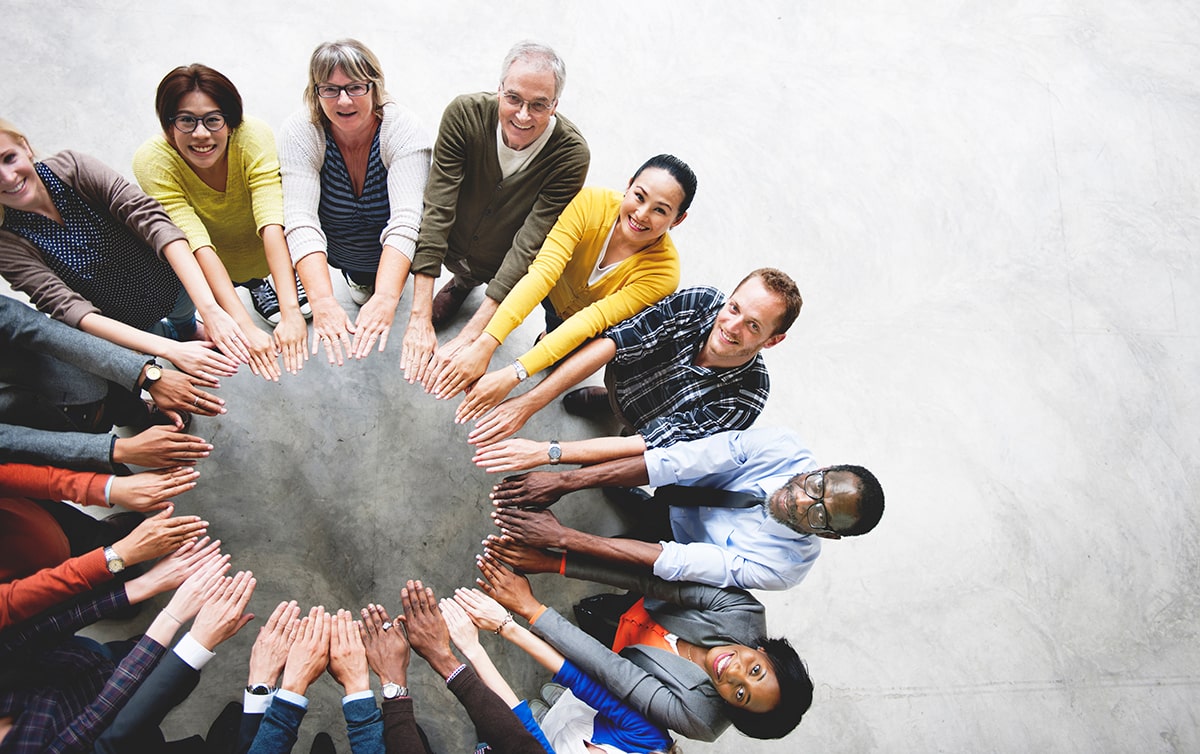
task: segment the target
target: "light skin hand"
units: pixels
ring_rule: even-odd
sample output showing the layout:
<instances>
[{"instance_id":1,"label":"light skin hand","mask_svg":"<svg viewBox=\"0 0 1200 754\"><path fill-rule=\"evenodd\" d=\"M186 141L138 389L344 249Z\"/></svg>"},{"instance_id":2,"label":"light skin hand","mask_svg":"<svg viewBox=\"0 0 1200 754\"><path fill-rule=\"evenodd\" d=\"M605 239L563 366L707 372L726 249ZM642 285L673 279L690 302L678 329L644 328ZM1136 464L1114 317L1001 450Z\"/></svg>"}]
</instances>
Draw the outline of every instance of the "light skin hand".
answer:
<instances>
[{"instance_id":1,"label":"light skin hand","mask_svg":"<svg viewBox=\"0 0 1200 754\"><path fill-rule=\"evenodd\" d=\"M128 566L154 559L176 550L186 542L191 541L203 536L207 529L208 523L197 516L183 516L172 518L174 507L169 504L163 510L139 524L129 535L114 543L112 547Z\"/></svg>"},{"instance_id":2,"label":"light skin hand","mask_svg":"<svg viewBox=\"0 0 1200 754\"><path fill-rule=\"evenodd\" d=\"M206 537L194 542L190 540L170 555L154 564L146 573L131 580L126 585L126 593L131 604L136 604L157 595L179 587L187 578L212 561L221 561L223 565L228 563L230 556L221 554L220 550L221 540L211 541Z\"/></svg>"},{"instance_id":3,"label":"light skin hand","mask_svg":"<svg viewBox=\"0 0 1200 754\"><path fill-rule=\"evenodd\" d=\"M491 473L526 470L548 463L549 443L532 441L520 438L511 438L478 449L472 459L475 464Z\"/></svg>"},{"instance_id":4,"label":"light skin hand","mask_svg":"<svg viewBox=\"0 0 1200 754\"><path fill-rule=\"evenodd\" d=\"M297 636L290 649L285 664L280 688L299 694L304 695L309 687L325 670L328 664L332 616L325 612L323 606L314 606L306 617L301 620Z\"/></svg>"},{"instance_id":5,"label":"light skin hand","mask_svg":"<svg viewBox=\"0 0 1200 754\"><path fill-rule=\"evenodd\" d=\"M366 358L378 340L378 352L384 352L394 319L399 299L384 295L378 290L361 308L355 324L356 333L352 345L351 356L356 359Z\"/></svg>"},{"instance_id":6,"label":"light skin hand","mask_svg":"<svg viewBox=\"0 0 1200 754\"><path fill-rule=\"evenodd\" d=\"M223 579L221 585L211 598L201 607L191 628L192 637L202 646L210 651L214 651L216 646L232 637L254 618L254 614L244 612L256 586L256 581L250 571L240 571L231 579Z\"/></svg>"},{"instance_id":7,"label":"light skin hand","mask_svg":"<svg viewBox=\"0 0 1200 754\"><path fill-rule=\"evenodd\" d=\"M164 610L183 624L192 619L200 609L213 595L221 585L223 576L229 567L228 556L217 558L210 558L198 569L186 578L182 584L174 593Z\"/></svg>"},{"instance_id":8,"label":"light skin hand","mask_svg":"<svg viewBox=\"0 0 1200 754\"><path fill-rule=\"evenodd\" d=\"M514 369L510 366L486 374L470 387L464 400L456 412L455 423L462 424L474 420L499 404L519 383Z\"/></svg>"},{"instance_id":9,"label":"light skin hand","mask_svg":"<svg viewBox=\"0 0 1200 754\"><path fill-rule=\"evenodd\" d=\"M339 609L332 622L331 629L328 672L343 688L346 695L370 689L369 671L365 648L357 625L349 611Z\"/></svg>"},{"instance_id":10,"label":"light skin hand","mask_svg":"<svg viewBox=\"0 0 1200 754\"><path fill-rule=\"evenodd\" d=\"M167 507L169 499L190 490L195 487L200 472L190 467L177 466L170 468L146 471L123 477L114 475L110 487L110 500L113 504L131 510L145 513L160 510Z\"/></svg>"},{"instance_id":11,"label":"light skin hand","mask_svg":"<svg viewBox=\"0 0 1200 754\"><path fill-rule=\"evenodd\" d=\"M444 620L436 605L436 599L432 590L424 587L420 581L409 580L400 593L404 611L403 620L407 629L408 638L412 649L429 663L432 669L445 679L460 665L450 649L449 633Z\"/></svg>"},{"instance_id":12,"label":"light skin hand","mask_svg":"<svg viewBox=\"0 0 1200 754\"><path fill-rule=\"evenodd\" d=\"M343 366L346 358L353 354L353 336L356 328L337 301L331 295L328 299L316 300L310 297L310 306L313 312L314 339L312 345L312 354L316 355L323 344L329 365Z\"/></svg>"},{"instance_id":13,"label":"light skin hand","mask_svg":"<svg viewBox=\"0 0 1200 754\"><path fill-rule=\"evenodd\" d=\"M218 376L233 376L238 370L238 361L214 350L214 344L210 341L196 341L182 342L168 341L170 345L165 349L162 355L180 370L209 381L215 381Z\"/></svg>"},{"instance_id":14,"label":"light skin hand","mask_svg":"<svg viewBox=\"0 0 1200 754\"><path fill-rule=\"evenodd\" d=\"M189 376L182 372L170 370L163 370L161 379L149 386L147 391L153 399L157 407L176 421L176 427L182 429L183 423L179 411L185 411L210 416L225 413L224 400L200 388L204 387L217 388L220 384L214 380L205 380Z\"/></svg>"},{"instance_id":15,"label":"light skin hand","mask_svg":"<svg viewBox=\"0 0 1200 754\"><path fill-rule=\"evenodd\" d=\"M158 425L152 426L130 438L117 438L114 443L112 457L114 463L128 464L150 468L159 468L191 463L209 456L213 446L200 437L182 433L177 428Z\"/></svg>"},{"instance_id":16,"label":"light skin hand","mask_svg":"<svg viewBox=\"0 0 1200 754\"><path fill-rule=\"evenodd\" d=\"M439 365L433 387L433 391L439 400L446 400L469 388L473 384L484 374L492 355L499 344L492 336L483 334L446 361Z\"/></svg>"},{"instance_id":17,"label":"light skin hand","mask_svg":"<svg viewBox=\"0 0 1200 754\"><path fill-rule=\"evenodd\" d=\"M477 589L457 588L455 592L454 600L465 612L477 627L484 630L495 631L499 628L509 614L508 610L495 600Z\"/></svg>"},{"instance_id":18,"label":"light skin hand","mask_svg":"<svg viewBox=\"0 0 1200 754\"><path fill-rule=\"evenodd\" d=\"M479 640L477 628L465 611L452 599L443 598L439 601L438 605L448 630L450 637L454 644L465 656L469 657L482 650Z\"/></svg>"},{"instance_id":19,"label":"light skin hand","mask_svg":"<svg viewBox=\"0 0 1200 754\"><path fill-rule=\"evenodd\" d=\"M431 320L431 313L434 279L430 276L418 273L413 276L413 304L402 345L401 364L405 378L411 384L419 382L424 386L437 344L435 332Z\"/></svg>"},{"instance_id":20,"label":"light skin hand","mask_svg":"<svg viewBox=\"0 0 1200 754\"><path fill-rule=\"evenodd\" d=\"M535 411L527 400L523 400L524 396L519 396L502 402L479 420L467 438L468 443L480 447L495 443L509 437L522 428Z\"/></svg>"},{"instance_id":21,"label":"light skin hand","mask_svg":"<svg viewBox=\"0 0 1200 754\"><path fill-rule=\"evenodd\" d=\"M280 602L260 630L251 650L247 685L264 684L270 686L275 686L284 667L290 649L298 633L300 625L298 604L294 601Z\"/></svg>"},{"instance_id":22,"label":"light skin hand","mask_svg":"<svg viewBox=\"0 0 1200 754\"><path fill-rule=\"evenodd\" d=\"M507 565L519 573L557 573L562 561L562 554L534 548L518 544L504 536L488 535L483 542L486 554Z\"/></svg>"},{"instance_id":23,"label":"light skin hand","mask_svg":"<svg viewBox=\"0 0 1200 754\"><path fill-rule=\"evenodd\" d=\"M293 311L285 311L281 313L281 320L275 328L272 336L276 350L282 355L284 369L294 376L301 369L309 356L307 348L307 323L297 308Z\"/></svg>"},{"instance_id":24,"label":"light skin hand","mask_svg":"<svg viewBox=\"0 0 1200 754\"><path fill-rule=\"evenodd\" d=\"M250 352L246 345L247 341L246 335L235 319L218 306L213 305L201 313L203 317L205 331L210 341L216 344L217 349L231 359L248 364L250 360Z\"/></svg>"},{"instance_id":25,"label":"light skin hand","mask_svg":"<svg viewBox=\"0 0 1200 754\"><path fill-rule=\"evenodd\" d=\"M560 475L552 472L531 472L529 473L505 478L501 483L495 486L489 497L497 507L514 506L540 506L547 507L558 501L565 492L572 491L560 485Z\"/></svg>"},{"instance_id":26,"label":"light skin hand","mask_svg":"<svg viewBox=\"0 0 1200 754\"><path fill-rule=\"evenodd\" d=\"M365 648L367 661L371 669L379 678L381 683L395 683L402 686L407 685L407 674L410 658L410 649L402 623L398 621L385 631L383 624L391 621L386 610L382 606L372 603L360 611L362 620L358 625Z\"/></svg>"},{"instance_id":27,"label":"light skin hand","mask_svg":"<svg viewBox=\"0 0 1200 754\"><path fill-rule=\"evenodd\" d=\"M277 359L277 353L273 337L247 322L243 326L244 339L248 353L248 363L253 373L268 380L278 382L281 374Z\"/></svg>"},{"instance_id":28,"label":"light skin hand","mask_svg":"<svg viewBox=\"0 0 1200 754\"><path fill-rule=\"evenodd\" d=\"M476 582L484 592L510 611L528 621L532 619L541 608L541 604L534 598L527 578L507 570L496 561L486 555L477 558L477 566L484 577Z\"/></svg>"}]
</instances>

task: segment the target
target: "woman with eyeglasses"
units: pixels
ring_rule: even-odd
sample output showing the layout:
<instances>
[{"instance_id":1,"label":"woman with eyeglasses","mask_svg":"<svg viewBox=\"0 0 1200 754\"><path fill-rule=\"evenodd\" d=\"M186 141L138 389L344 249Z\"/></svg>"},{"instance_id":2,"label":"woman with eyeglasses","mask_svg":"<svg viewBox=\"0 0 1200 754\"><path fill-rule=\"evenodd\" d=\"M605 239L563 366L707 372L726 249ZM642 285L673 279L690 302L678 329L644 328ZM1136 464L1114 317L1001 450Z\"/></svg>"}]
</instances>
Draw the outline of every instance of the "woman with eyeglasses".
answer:
<instances>
[{"instance_id":1,"label":"woman with eyeglasses","mask_svg":"<svg viewBox=\"0 0 1200 754\"><path fill-rule=\"evenodd\" d=\"M38 162L26 137L13 125L0 119L0 272L14 288L27 294L34 305L60 321L133 350L167 359L184 371L213 381L236 373L239 362L251 363L250 340L240 326L218 303L183 234L158 203L97 159L68 149ZM203 326L197 326L196 312L203 317Z\"/></svg>"},{"instance_id":2,"label":"woman with eyeglasses","mask_svg":"<svg viewBox=\"0 0 1200 754\"><path fill-rule=\"evenodd\" d=\"M379 351L384 349L415 249L431 155L431 139L412 113L389 98L378 58L358 40L346 39L319 45L310 58L308 84L303 97L308 108L290 117L281 130L279 153L284 189L284 222L288 247L313 309L314 333L313 354L322 344L329 362L341 365L345 356L364 358L378 341ZM353 323L334 297L329 265L341 270L355 303L361 307Z\"/></svg>"},{"instance_id":3,"label":"woman with eyeglasses","mask_svg":"<svg viewBox=\"0 0 1200 754\"><path fill-rule=\"evenodd\" d=\"M588 339L645 309L676 290L680 275L679 255L668 231L684 221L698 183L691 167L673 155L661 154L647 160L631 177L624 192L598 187L584 187L563 211L525 275L510 291L480 335L436 368L426 390L445 400L466 389L467 396L456 412L455 423L463 423L479 417L501 402L522 380L560 361ZM546 313L546 331L534 346L510 364L484 375L494 351L540 302Z\"/></svg>"},{"instance_id":4,"label":"woman with eyeglasses","mask_svg":"<svg viewBox=\"0 0 1200 754\"><path fill-rule=\"evenodd\" d=\"M221 73L200 63L172 69L158 85L155 106L162 132L145 142L135 154L132 167L135 177L145 192L161 203L173 222L185 232L192 251L220 304L232 314L248 338L254 372L266 378L279 379L276 354L282 352L284 367L294 375L307 355L306 301L297 284L283 232L283 196L273 132L263 121L244 116L241 96L232 82ZM235 291L235 286L246 287L257 314L274 327L273 337L259 330Z\"/></svg>"}]
</instances>

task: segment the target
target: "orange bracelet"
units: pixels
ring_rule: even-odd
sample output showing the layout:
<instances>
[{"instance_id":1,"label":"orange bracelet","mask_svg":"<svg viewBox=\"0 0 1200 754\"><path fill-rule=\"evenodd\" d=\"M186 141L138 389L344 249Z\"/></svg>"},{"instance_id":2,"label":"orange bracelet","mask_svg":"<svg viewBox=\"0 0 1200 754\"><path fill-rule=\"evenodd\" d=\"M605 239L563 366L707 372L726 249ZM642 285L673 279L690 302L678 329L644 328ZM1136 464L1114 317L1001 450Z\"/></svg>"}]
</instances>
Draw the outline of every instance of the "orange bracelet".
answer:
<instances>
[{"instance_id":1,"label":"orange bracelet","mask_svg":"<svg viewBox=\"0 0 1200 754\"><path fill-rule=\"evenodd\" d=\"M565 572L567 559L567 554L565 550L562 554L562 556L558 573L565 576Z\"/></svg>"},{"instance_id":2,"label":"orange bracelet","mask_svg":"<svg viewBox=\"0 0 1200 754\"><path fill-rule=\"evenodd\" d=\"M529 619L528 623L532 626L544 613L548 609L546 605L542 604L533 616Z\"/></svg>"}]
</instances>

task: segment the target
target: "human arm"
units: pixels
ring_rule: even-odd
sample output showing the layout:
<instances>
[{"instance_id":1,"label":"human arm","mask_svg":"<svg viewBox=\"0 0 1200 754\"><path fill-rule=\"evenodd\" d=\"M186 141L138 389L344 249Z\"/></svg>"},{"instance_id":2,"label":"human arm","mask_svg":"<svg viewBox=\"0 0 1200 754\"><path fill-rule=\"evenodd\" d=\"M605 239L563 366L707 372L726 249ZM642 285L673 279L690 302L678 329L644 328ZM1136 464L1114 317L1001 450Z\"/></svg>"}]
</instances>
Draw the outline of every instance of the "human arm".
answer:
<instances>
[{"instance_id":1,"label":"human arm","mask_svg":"<svg viewBox=\"0 0 1200 754\"><path fill-rule=\"evenodd\" d=\"M404 614L400 618L407 630L408 641L413 651L426 660L433 670L448 680L462 665L450 650L450 636L444 620L437 607L433 590L423 586L421 581L408 580L401 593Z\"/></svg>"},{"instance_id":2,"label":"human arm","mask_svg":"<svg viewBox=\"0 0 1200 754\"><path fill-rule=\"evenodd\" d=\"M237 373L238 361L212 349L214 344L209 341L178 342L140 330L97 313L89 313L79 321L79 328L88 333L133 350L167 359L181 370L208 380L215 380L217 376L231 376ZM217 411L202 411L198 406L196 412L214 416Z\"/></svg>"},{"instance_id":3,"label":"human arm","mask_svg":"<svg viewBox=\"0 0 1200 754\"><path fill-rule=\"evenodd\" d=\"M315 606L310 609L308 616L302 619L295 639L290 647L283 671L280 689L302 697L310 686L325 671L328 664L332 616L324 611L323 606Z\"/></svg>"},{"instance_id":4,"label":"human arm","mask_svg":"<svg viewBox=\"0 0 1200 754\"><path fill-rule=\"evenodd\" d=\"M574 491L598 487L633 487L648 484L644 456L624 458L560 472L533 472L505 478L502 482L494 486L490 497L495 506L547 506L558 500L562 495Z\"/></svg>"},{"instance_id":5,"label":"human arm","mask_svg":"<svg viewBox=\"0 0 1200 754\"><path fill-rule=\"evenodd\" d=\"M468 443L478 446L488 445L502 440L520 430L528 419L570 388L579 383L611 361L616 352L615 344L610 339L602 337L594 339L567 358L534 387L522 394L502 402L477 421L474 428L468 435Z\"/></svg>"},{"instance_id":6,"label":"human arm","mask_svg":"<svg viewBox=\"0 0 1200 754\"><path fill-rule=\"evenodd\" d=\"M218 319L216 331L209 323L208 314L201 312L208 337L216 342L223 352L235 356L249 365L254 374L269 380L278 381L279 369L273 338L258 328L239 296L223 263L212 246L204 246L190 252L196 265L201 272L201 278L218 308L226 317ZM180 263L192 267L179 255ZM228 347L222 347L222 338ZM195 285L199 285L202 280L197 280Z\"/></svg>"},{"instance_id":7,"label":"human arm","mask_svg":"<svg viewBox=\"0 0 1200 754\"><path fill-rule=\"evenodd\" d=\"M418 382L424 384L437 344L436 336L432 323L432 303L435 278L427 274L415 273L413 277L413 296L409 320L402 343L401 364L405 379L411 384Z\"/></svg>"},{"instance_id":8,"label":"human arm","mask_svg":"<svg viewBox=\"0 0 1200 754\"><path fill-rule=\"evenodd\" d=\"M213 446L201 438L184 433L175 427L155 425L129 438L117 438L112 442L111 461L117 464L128 464L150 468L160 468L178 464L191 463L209 456Z\"/></svg>"},{"instance_id":9,"label":"human arm","mask_svg":"<svg viewBox=\"0 0 1200 754\"><path fill-rule=\"evenodd\" d=\"M375 289L371 297L360 309L355 322L355 332L350 355L356 359L365 358L378 341L378 351L384 352L394 319L396 310L412 261L392 246L385 245L382 249L375 280Z\"/></svg>"},{"instance_id":10,"label":"human arm","mask_svg":"<svg viewBox=\"0 0 1200 754\"><path fill-rule=\"evenodd\" d=\"M478 466L492 473L527 470L551 463L549 456L550 442L541 442L517 438L510 438L487 446L479 447L471 460ZM647 447L639 434L625 437L615 436L559 443L562 453L558 463L590 465L618 459L641 457Z\"/></svg>"},{"instance_id":11,"label":"human arm","mask_svg":"<svg viewBox=\"0 0 1200 754\"><path fill-rule=\"evenodd\" d=\"M523 650L543 667L553 673L557 673L562 666L565 658L550 645L518 624L512 621L512 615L494 599L478 589L469 590L461 588L455 590L454 601L474 623L479 628L493 631Z\"/></svg>"},{"instance_id":12,"label":"human arm","mask_svg":"<svg viewBox=\"0 0 1200 754\"><path fill-rule=\"evenodd\" d=\"M116 438L109 433L63 432L35 429L16 425L0 424L0 462L11 463L47 464L62 468L93 471L113 472L113 448Z\"/></svg>"},{"instance_id":13,"label":"human arm","mask_svg":"<svg viewBox=\"0 0 1200 754\"><path fill-rule=\"evenodd\" d=\"M359 627L354 620L351 612L339 609L332 622L331 629L328 673L344 688L342 707L352 752L356 754L384 754L383 721L370 689L368 662Z\"/></svg>"},{"instance_id":14,"label":"human arm","mask_svg":"<svg viewBox=\"0 0 1200 754\"><path fill-rule=\"evenodd\" d=\"M265 624L261 627L251 650L248 671L247 686L262 684L274 689L277 685L287 659L290 648L295 640L300 626L299 615L300 610L295 600L279 603Z\"/></svg>"},{"instance_id":15,"label":"human arm","mask_svg":"<svg viewBox=\"0 0 1200 754\"><path fill-rule=\"evenodd\" d=\"M553 548L574 554L592 557L618 564L642 569L649 573L663 549L661 544L630 539L603 537L563 526L550 511L513 508L500 508L492 512L493 520L501 530L501 539L507 538L513 542L535 548Z\"/></svg>"},{"instance_id":16,"label":"human arm","mask_svg":"<svg viewBox=\"0 0 1200 754\"><path fill-rule=\"evenodd\" d=\"M160 251L161 256L170 264L203 320L207 336L225 356L243 363L251 363L247 336L237 321L219 302L207 277L205 268L191 249L186 239L177 239L163 246ZM233 301L228 298L231 293L235 299L231 282L226 291L222 285L222 295L230 309L234 306ZM206 247L213 261L219 266L225 280L229 277L211 247ZM210 262L209 271L218 277L214 266ZM236 305L241 308L240 298Z\"/></svg>"},{"instance_id":17,"label":"human arm","mask_svg":"<svg viewBox=\"0 0 1200 754\"><path fill-rule=\"evenodd\" d=\"M470 617L454 599L443 598L439 603L439 608L446 623L453 643L474 669L484 684L505 702L511 709L520 703L520 699L500 673L479 641L477 628Z\"/></svg>"},{"instance_id":18,"label":"human arm","mask_svg":"<svg viewBox=\"0 0 1200 754\"><path fill-rule=\"evenodd\" d=\"M198 413L204 415L213 416L226 413L225 400L198 388L202 387L219 388L218 380L194 377L186 373L172 370L162 370L160 378L145 388L154 400L156 406L165 413L175 419L175 427L182 429L184 424L181 412ZM143 384L145 371L151 365L147 364L137 384Z\"/></svg>"},{"instance_id":19,"label":"human arm","mask_svg":"<svg viewBox=\"0 0 1200 754\"><path fill-rule=\"evenodd\" d=\"M456 335L438 347L429 366L428 377L422 383L426 393L435 393L435 385L443 374L447 374L456 358L466 359L469 347L474 346L481 337L484 328L498 307L499 303L485 296L480 306L468 321ZM487 366L486 360L480 367L479 362L485 352L489 360L493 351L485 351L491 345L485 340L477 347L483 351L476 351L470 354L470 363L458 367L464 369L473 369L481 375Z\"/></svg>"},{"instance_id":20,"label":"human arm","mask_svg":"<svg viewBox=\"0 0 1200 754\"><path fill-rule=\"evenodd\" d=\"M307 323L301 311L295 271L288 250L282 224L269 224L259 229L280 308L280 322L276 325L272 336L277 350L283 356L283 366L289 373L297 374L308 358Z\"/></svg>"},{"instance_id":21,"label":"human arm","mask_svg":"<svg viewBox=\"0 0 1200 754\"><path fill-rule=\"evenodd\" d=\"M326 255L323 251L318 253L309 253L296 262L295 268L306 290L313 315L313 339L310 353L315 356L323 344L328 364L342 366L347 358L353 354L352 346L355 326L334 296Z\"/></svg>"},{"instance_id":22,"label":"human arm","mask_svg":"<svg viewBox=\"0 0 1200 754\"><path fill-rule=\"evenodd\" d=\"M391 683L407 688L407 673L411 651L403 628L398 620L394 625L384 607L371 603L360 611L361 621L358 626L366 651L367 662L373 672L378 676L381 686ZM414 715L412 697L405 695L390 699L384 699L381 706L384 729L383 736L386 749L389 754L402 754L425 751Z\"/></svg>"}]
</instances>

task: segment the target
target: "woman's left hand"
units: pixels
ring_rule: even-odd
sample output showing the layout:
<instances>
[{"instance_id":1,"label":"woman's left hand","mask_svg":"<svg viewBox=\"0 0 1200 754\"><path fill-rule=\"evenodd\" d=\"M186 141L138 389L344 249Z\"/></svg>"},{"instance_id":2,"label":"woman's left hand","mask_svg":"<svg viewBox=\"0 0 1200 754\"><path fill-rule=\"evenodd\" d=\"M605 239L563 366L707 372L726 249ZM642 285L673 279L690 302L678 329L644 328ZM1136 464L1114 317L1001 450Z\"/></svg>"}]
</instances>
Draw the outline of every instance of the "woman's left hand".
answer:
<instances>
[{"instance_id":1,"label":"woman's left hand","mask_svg":"<svg viewBox=\"0 0 1200 754\"><path fill-rule=\"evenodd\" d=\"M492 353L483 339L491 336L481 335L468 345L461 349L447 360L438 365L431 390L439 400L446 400L467 389L485 373Z\"/></svg>"},{"instance_id":2,"label":"woman's left hand","mask_svg":"<svg viewBox=\"0 0 1200 754\"><path fill-rule=\"evenodd\" d=\"M469 615L475 626L481 629L492 631L498 630L508 614L507 610L492 598L477 589L456 588L454 600Z\"/></svg>"},{"instance_id":3,"label":"woman's left hand","mask_svg":"<svg viewBox=\"0 0 1200 754\"><path fill-rule=\"evenodd\" d=\"M307 339L307 324L301 314L297 311L282 314L280 322L274 329L273 338L277 351L282 354L284 368L290 373L294 375L303 367L304 361L308 360Z\"/></svg>"},{"instance_id":4,"label":"woman's left hand","mask_svg":"<svg viewBox=\"0 0 1200 754\"><path fill-rule=\"evenodd\" d=\"M378 340L378 352L384 351L395 315L398 299L390 297L377 291L360 309L355 325L356 332L351 348L351 357L358 359L365 358Z\"/></svg>"},{"instance_id":5,"label":"woman's left hand","mask_svg":"<svg viewBox=\"0 0 1200 754\"><path fill-rule=\"evenodd\" d=\"M231 358L249 365L251 359L250 352L246 345L247 341L245 334L232 316L219 307L212 307L202 313L203 325L207 340L212 341L220 352Z\"/></svg>"},{"instance_id":6,"label":"woman's left hand","mask_svg":"<svg viewBox=\"0 0 1200 754\"><path fill-rule=\"evenodd\" d=\"M278 382L281 373L278 364L276 347L272 336L253 326L249 326L243 330L250 355L249 365L253 373L266 379Z\"/></svg>"},{"instance_id":7,"label":"woman's left hand","mask_svg":"<svg viewBox=\"0 0 1200 754\"><path fill-rule=\"evenodd\" d=\"M504 607L528 620L535 615L541 604L534 597L528 580L525 576L514 573L506 569L493 558L485 554L477 557L476 563L484 578L476 580L483 592L494 599Z\"/></svg>"},{"instance_id":8,"label":"woman's left hand","mask_svg":"<svg viewBox=\"0 0 1200 754\"><path fill-rule=\"evenodd\" d=\"M466 656L470 656L473 650L481 649L477 628L463 608L452 599L442 598L438 604L454 645Z\"/></svg>"},{"instance_id":9,"label":"woman's left hand","mask_svg":"<svg viewBox=\"0 0 1200 754\"><path fill-rule=\"evenodd\" d=\"M515 372L510 366L485 375L468 389L465 399L456 411L455 424L463 424L478 418L502 402L519 382Z\"/></svg>"}]
</instances>

